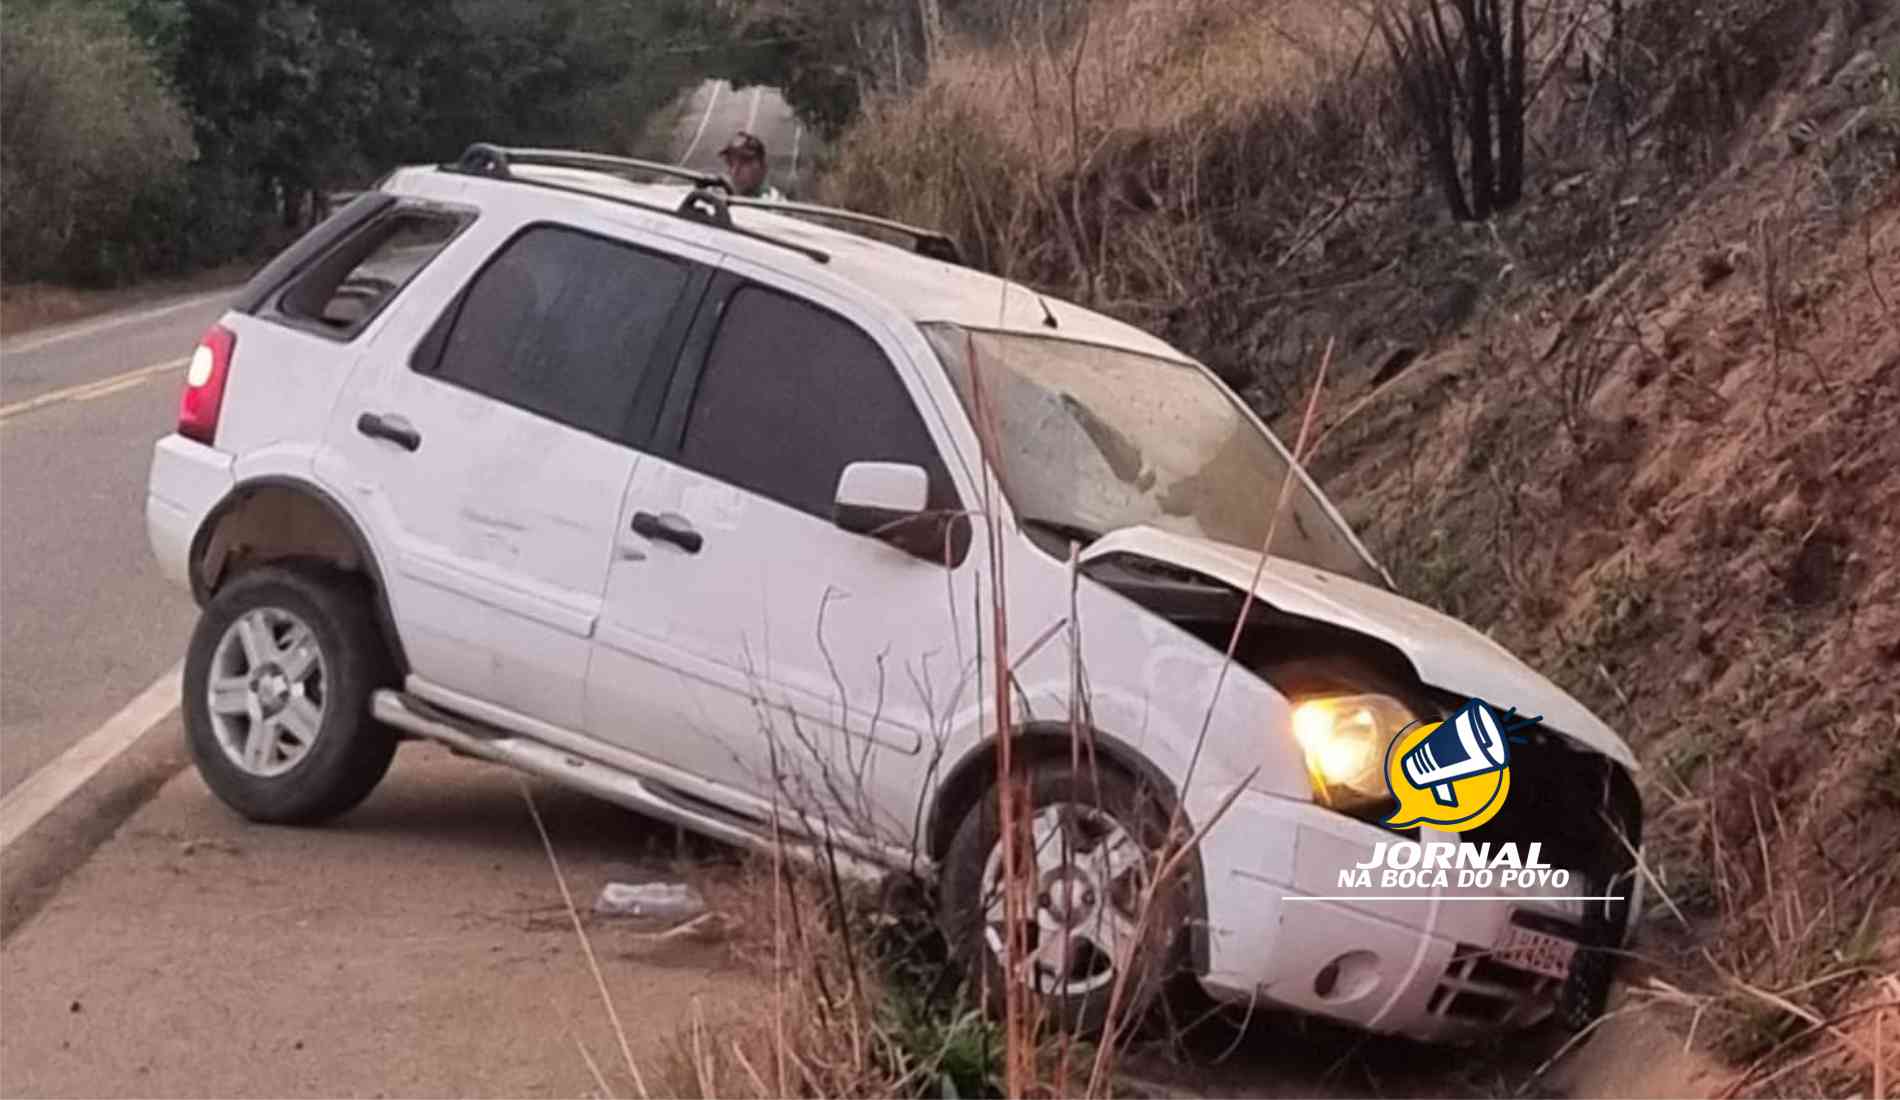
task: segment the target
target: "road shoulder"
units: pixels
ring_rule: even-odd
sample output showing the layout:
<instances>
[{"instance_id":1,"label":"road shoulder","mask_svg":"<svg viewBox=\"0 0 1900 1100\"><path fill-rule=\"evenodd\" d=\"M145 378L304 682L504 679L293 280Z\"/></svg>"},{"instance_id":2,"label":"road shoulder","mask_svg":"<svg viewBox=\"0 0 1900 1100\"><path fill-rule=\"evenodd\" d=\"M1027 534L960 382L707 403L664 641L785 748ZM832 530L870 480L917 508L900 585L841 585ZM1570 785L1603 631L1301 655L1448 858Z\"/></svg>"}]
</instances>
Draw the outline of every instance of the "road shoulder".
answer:
<instances>
[{"instance_id":1,"label":"road shoulder","mask_svg":"<svg viewBox=\"0 0 1900 1100\"><path fill-rule=\"evenodd\" d=\"M196 296L235 289L243 284L259 266L259 260L241 260L184 276L154 279L121 288L91 289L36 283L12 285L0 289L0 335L9 339L50 335L62 329L122 312L157 308Z\"/></svg>"},{"instance_id":2,"label":"road shoulder","mask_svg":"<svg viewBox=\"0 0 1900 1100\"><path fill-rule=\"evenodd\" d=\"M113 834L189 762L182 731L176 713L150 727L134 742L0 852L0 944L10 939L58 892L65 877L83 865Z\"/></svg>"},{"instance_id":3,"label":"road shoulder","mask_svg":"<svg viewBox=\"0 0 1900 1100\"><path fill-rule=\"evenodd\" d=\"M514 774L456 759L433 746L411 745L371 801L327 829L279 829L244 824L217 803L191 769L169 780L0 947L0 1053L11 1095L581 1095L596 1091L581 1045L621 1092L634 1090ZM663 1066L696 1015L715 1031L763 994L757 977L715 942L644 950L636 929L586 916L594 948L638 1064ZM664 877L671 871L672 830L577 794L531 785L577 902L585 908L607 878Z\"/></svg>"}]
</instances>

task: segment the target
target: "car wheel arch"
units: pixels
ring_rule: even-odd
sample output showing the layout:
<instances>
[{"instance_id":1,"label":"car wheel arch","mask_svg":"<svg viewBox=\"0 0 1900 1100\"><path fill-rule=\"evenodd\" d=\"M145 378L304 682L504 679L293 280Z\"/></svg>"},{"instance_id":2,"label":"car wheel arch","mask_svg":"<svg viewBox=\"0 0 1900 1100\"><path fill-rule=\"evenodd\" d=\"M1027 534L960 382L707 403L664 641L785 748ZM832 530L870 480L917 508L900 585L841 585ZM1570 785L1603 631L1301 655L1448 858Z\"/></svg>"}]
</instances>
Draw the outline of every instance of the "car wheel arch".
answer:
<instances>
[{"instance_id":1,"label":"car wheel arch","mask_svg":"<svg viewBox=\"0 0 1900 1100\"><path fill-rule=\"evenodd\" d=\"M964 818L992 786L996 773L999 739L990 737L966 751L945 773L933 794L923 837L932 864L940 863L948 852L951 841ZM1097 761L1125 773L1131 779L1154 792L1166 813L1173 814L1179 805L1177 789L1162 769L1127 742L1099 730L1089 730ZM1072 728L1065 722L1032 722L1016 727L1011 754L1022 753L1025 766L1072 758ZM1202 862L1198 850L1187 863L1186 883L1189 905L1189 957L1196 974L1205 974L1210 968L1211 947L1208 934L1208 912ZM1183 818L1182 827L1191 831L1194 826Z\"/></svg>"},{"instance_id":2,"label":"car wheel arch","mask_svg":"<svg viewBox=\"0 0 1900 1100\"><path fill-rule=\"evenodd\" d=\"M188 573L192 595L201 608L233 577L257 565L294 560L316 562L341 572L359 575L370 587L377 625L400 674L406 675L409 667L382 571L364 528L332 493L307 481L285 475L266 475L239 482L208 512L193 539L188 560Z\"/></svg>"}]
</instances>

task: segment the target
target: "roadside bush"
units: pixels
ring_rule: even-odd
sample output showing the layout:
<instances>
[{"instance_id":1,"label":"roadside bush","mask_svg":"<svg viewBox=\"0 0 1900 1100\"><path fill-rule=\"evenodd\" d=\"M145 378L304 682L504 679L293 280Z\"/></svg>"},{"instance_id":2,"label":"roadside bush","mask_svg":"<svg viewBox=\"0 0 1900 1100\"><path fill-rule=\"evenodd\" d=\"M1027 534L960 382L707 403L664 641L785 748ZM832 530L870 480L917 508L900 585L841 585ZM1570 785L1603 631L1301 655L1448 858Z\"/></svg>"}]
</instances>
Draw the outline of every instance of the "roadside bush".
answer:
<instances>
[{"instance_id":1,"label":"roadside bush","mask_svg":"<svg viewBox=\"0 0 1900 1100\"><path fill-rule=\"evenodd\" d=\"M671 1056L659 1064L658 1094L688 1097L916 1097L1001 1095L1005 1041L1000 1027L953 989L956 975L943 958L927 893L908 880L893 879L887 889L870 890L860 883L845 884L831 871L759 857L711 888L711 898L738 932L733 953L772 977L773 993L736 1037L726 1021L693 1019L679 1028Z\"/></svg>"},{"instance_id":2,"label":"roadside bush","mask_svg":"<svg viewBox=\"0 0 1900 1100\"><path fill-rule=\"evenodd\" d=\"M0 40L0 189L6 200L0 207L0 270L8 280L48 278L96 284L119 276L143 261L140 226L149 222L151 205L180 180L195 152L189 118L169 89L150 55L117 15L89 6L59 4L10 10Z\"/></svg>"}]
</instances>

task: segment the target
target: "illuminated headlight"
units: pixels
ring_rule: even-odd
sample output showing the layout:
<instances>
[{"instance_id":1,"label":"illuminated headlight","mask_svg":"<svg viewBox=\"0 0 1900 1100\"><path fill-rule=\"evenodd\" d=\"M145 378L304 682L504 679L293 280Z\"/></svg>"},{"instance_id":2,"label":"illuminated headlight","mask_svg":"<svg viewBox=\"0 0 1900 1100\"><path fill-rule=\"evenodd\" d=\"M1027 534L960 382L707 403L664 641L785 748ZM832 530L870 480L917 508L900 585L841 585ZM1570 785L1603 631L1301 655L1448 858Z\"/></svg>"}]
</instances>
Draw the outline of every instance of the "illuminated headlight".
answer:
<instances>
[{"instance_id":1,"label":"illuminated headlight","mask_svg":"<svg viewBox=\"0 0 1900 1100\"><path fill-rule=\"evenodd\" d=\"M1371 694L1317 698L1301 702L1292 713L1293 732L1302 750L1316 801L1350 815L1381 807L1391 799L1385 775L1386 751L1394 737L1417 718L1401 701L1384 695Z\"/></svg>"}]
</instances>

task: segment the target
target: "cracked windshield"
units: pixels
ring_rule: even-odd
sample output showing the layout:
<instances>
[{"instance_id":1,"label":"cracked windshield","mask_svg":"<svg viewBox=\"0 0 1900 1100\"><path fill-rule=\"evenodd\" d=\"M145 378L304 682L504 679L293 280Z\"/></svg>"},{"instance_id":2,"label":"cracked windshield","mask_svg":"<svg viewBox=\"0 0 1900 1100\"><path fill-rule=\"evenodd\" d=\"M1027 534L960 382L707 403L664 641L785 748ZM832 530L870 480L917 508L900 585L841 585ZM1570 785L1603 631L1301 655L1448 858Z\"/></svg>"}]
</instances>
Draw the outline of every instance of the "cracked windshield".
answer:
<instances>
[{"instance_id":1,"label":"cracked windshield","mask_svg":"<svg viewBox=\"0 0 1900 1100\"><path fill-rule=\"evenodd\" d=\"M1206 375L1188 364L1080 342L935 324L924 327L974 419L983 417L969 367L972 355L997 435L999 475L1019 517L1085 543L1122 528L1146 525L1257 551L1264 544L1289 466L1288 455ZM1385 582L1303 477L1296 476L1273 536L1273 555L1379 585Z\"/></svg>"}]
</instances>

